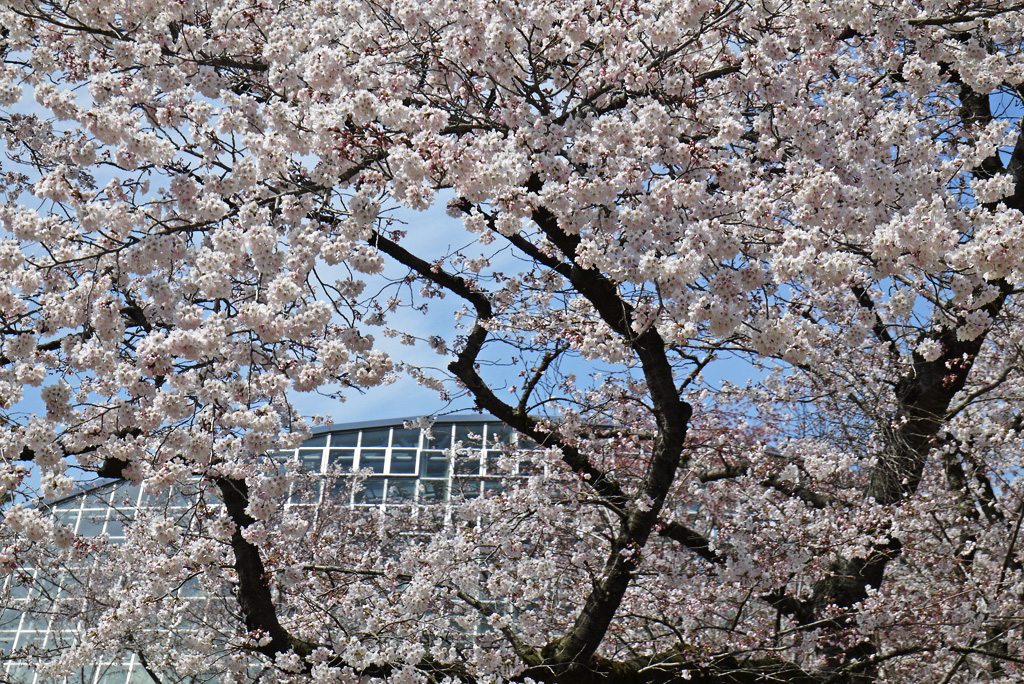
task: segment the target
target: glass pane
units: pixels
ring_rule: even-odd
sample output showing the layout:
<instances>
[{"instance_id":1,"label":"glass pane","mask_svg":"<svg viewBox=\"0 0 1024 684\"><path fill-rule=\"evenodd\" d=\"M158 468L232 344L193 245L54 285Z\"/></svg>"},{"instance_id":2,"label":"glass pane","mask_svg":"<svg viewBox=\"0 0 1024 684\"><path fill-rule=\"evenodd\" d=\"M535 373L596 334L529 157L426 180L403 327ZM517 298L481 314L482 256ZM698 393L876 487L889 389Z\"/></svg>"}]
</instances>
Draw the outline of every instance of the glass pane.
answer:
<instances>
[{"instance_id":1,"label":"glass pane","mask_svg":"<svg viewBox=\"0 0 1024 684\"><path fill-rule=\"evenodd\" d=\"M155 684L153 680L138 661L132 671L130 679L128 680L128 684Z\"/></svg>"},{"instance_id":2,"label":"glass pane","mask_svg":"<svg viewBox=\"0 0 1024 684\"><path fill-rule=\"evenodd\" d=\"M420 429L403 429L397 428L393 430L392 443L392 447L404 447L415 448L419 446Z\"/></svg>"},{"instance_id":3,"label":"glass pane","mask_svg":"<svg viewBox=\"0 0 1024 684\"><path fill-rule=\"evenodd\" d=\"M299 454L299 459L300 467L303 472L321 472L323 453L323 449L310 450L312 449L300 449Z\"/></svg>"},{"instance_id":4,"label":"glass pane","mask_svg":"<svg viewBox=\"0 0 1024 684\"><path fill-rule=\"evenodd\" d=\"M388 443L390 428L376 428L362 431L362 439L361 446L366 447L386 447Z\"/></svg>"},{"instance_id":5,"label":"glass pane","mask_svg":"<svg viewBox=\"0 0 1024 684\"><path fill-rule=\"evenodd\" d=\"M61 589L67 581L65 573L60 572L55 579L52 575L45 575L41 574L37 579L37 585L42 596L47 596L52 597L59 593Z\"/></svg>"},{"instance_id":6,"label":"glass pane","mask_svg":"<svg viewBox=\"0 0 1024 684\"><path fill-rule=\"evenodd\" d=\"M459 497L467 499L477 498L480 494L480 480L476 479L467 479L459 478L453 482L453 497Z\"/></svg>"},{"instance_id":7,"label":"glass pane","mask_svg":"<svg viewBox=\"0 0 1024 684\"><path fill-rule=\"evenodd\" d=\"M421 477L448 477L448 456L442 452L422 452L421 459L420 473Z\"/></svg>"},{"instance_id":8,"label":"glass pane","mask_svg":"<svg viewBox=\"0 0 1024 684\"><path fill-rule=\"evenodd\" d=\"M72 675L68 677L67 684L92 684L97 670L96 666L91 665L78 668Z\"/></svg>"},{"instance_id":9,"label":"glass pane","mask_svg":"<svg viewBox=\"0 0 1024 684\"><path fill-rule=\"evenodd\" d=\"M33 681L34 674L29 666L11 666L8 676L10 682L18 684L27 684Z\"/></svg>"},{"instance_id":10,"label":"glass pane","mask_svg":"<svg viewBox=\"0 0 1024 684\"><path fill-rule=\"evenodd\" d=\"M361 503L365 504L376 503L380 503L383 499L383 495L386 481L382 478L372 478L364 481L362 490L355 493L354 503Z\"/></svg>"},{"instance_id":11,"label":"glass pane","mask_svg":"<svg viewBox=\"0 0 1024 684\"><path fill-rule=\"evenodd\" d=\"M201 587L198 577L191 577L181 585L178 591L178 595L184 597L193 597L202 596L204 593Z\"/></svg>"},{"instance_id":12,"label":"glass pane","mask_svg":"<svg viewBox=\"0 0 1024 684\"><path fill-rule=\"evenodd\" d=\"M157 506L167 503L169 492L167 488L160 490L152 490L147 488L143 493L141 505L146 506Z\"/></svg>"},{"instance_id":13,"label":"glass pane","mask_svg":"<svg viewBox=\"0 0 1024 684\"><path fill-rule=\"evenodd\" d=\"M326 446L329 433L324 433L322 434L316 435L302 443L301 447L321 447Z\"/></svg>"},{"instance_id":14,"label":"glass pane","mask_svg":"<svg viewBox=\"0 0 1024 684\"><path fill-rule=\"evenodd\" d=\"M60 511L56 516L58 521L71 527L74 528L78 519L79 513L76 509L75 511Z\"/></svg>"},{"instance_id":15,"label":"glass pane","mask_svg":"<svg viewBox=\"0 0 1024 684\"><path fill-rule=\"evenodd\" d=\"M77 643L80 636L79 632L67 630L51 631L48 636L47 643L47 648L67 648L72 646Z\"/></svg>"},{"instance_id":16,"label":"glass pane","mask_svg":"<svg viewBox=\"0 0 1024 684\"><path fill-rule=\"evenodd\" d=\"M72 497L67 500L58 502L51 507L52 510L57 511L77 510L77 509L81 508L81 502L77 497Z\"/></svg>"},{"instance_id":17,"label":"glass pane","mask_svg":"<svg viewBox=\"0 0 1024 684\"><path fill-rule=\"evenodd\" d=\"M102 532L106 515L106 511L87 510L83 512L78 528L78 534L83 536L90 537L96 536Z\"/></svg>"},{"instance_id":18,"label":"glass pane","mask_svg":"<svg viewBox=\"0 0 1024 684\"><path fill-rule=\"evenodd\" d=\"M119 508L114 511L114 516L115 516L129 524L135 520L137 512L137 507L132 507L130 508Z\"/></svg>"},{"instance_id":19,"label":"glass pane","mask_svg":"<svg viewBox=\"0 0 1024 684\"><path fill-rule=\"evenodd\" d=\"M18 622L21 617L21 611L13 608L4 609L0 615L0 628L13 629L17 630Z\"/></svg>"},{"instance_id":20,"label":"glass pane","mask_svg":"<svg viewBox=\"0 0 1024 684\"><path fill-rule=\"evenodd\" d=\"M318 501L322 485L318 482L311 483L307 482L299 482L293 485L292 492L288 500L288 504L306 504Z\"/></svg>"},{"instance_id":21,"label":"glass pane","mask_svg":"<svg viewBox=\"0 0 1024 684\"><path fill-rule=\"evenodd\" d=\"M354 449L334 449L332 448L329 453L328 462L329 466L334 467L336 466L346 471L351 471L354 459Z\"/></svg>"},{"instance_id":22,"label":"glass pane","mask_svg":"<svg viewBox=\"0 0 1024 684\"><path fill-rule=\"evenodd\" d=\"M280 452L276 452L268 455L268 457L278 465L278 472L281 473L285 471L287 463L294 459L295 453L294 451L284 451Z\"/></svg>"},{"instance_id":23,"label":"glass pane","mask_svg":"<svg viewBox=\"0 0 1024 684\"><path fill-rule=\"evenodd\" d=\"M358 431L346 431L331 434L331 447L356 447L359 433Z\"/></svg>"},{"instance_id":24,"label":"glass pane","mask_svg":"<svg viewBox=\"0 0 1024 684\"><path fill-rule=\"evenodd\" d=\"M543 464L539 462L535 462L530 460L524 460L519 462L518 469L518 474L522 476L541 474L543 471Z\"/></svg>"},{"instance_id":25,"label":"glass pane","mask_svg":"<svg viewBox=\"0 0 1024 684\"><path fill-rule=\"evenodd\" d=\"M110 537L124 537L124 524L121 520L115 519L107 521L105 530Z\"/></svg>"},{"instance_id":26,"label":"glass pane","mask_svg":"<svg viewBox=\"0 0 1024 684\"><path fill-rule=\"evenodd\" d=\"M45 636L45 632L39 632L31 631L33 632L22 631L19 635L16 647L21 648L31 644L37 644L41 645Z\"/></svg>"},{"instance_id":27,"label":"glass pane","mask_svg":"<svg viewBox=\"0 0 1024 684\"><path fill-rule=\"evenodd\" d=\"M414 496L415 492L416 480L412 478L398 479L394 478L389 480L387 500L390 503L405 501L410 501Z\"/></svg>"},{"instance_id":28,"label":"glass pane","mask_svg":"<svg viewBox=\"0 0 1024 684\"><path fill-rule=\"evenodd\" d=\"M393 450L392 453L390 472L400 474L415 474L416 458L416 450Z\"/></svg>"},{"instance_id":29,"label":"glass pane","mask_svg":"<svg viewBox=\"0 0 1024 684\"><path fill-rule=\"evenodd\" d=\"M194 504L198 494L196 489L192 488L186 489L180 486L174 488L169 499L169 505L177 507L183 507L187 508Z\"/></svg>"},{"instance_id":30,"label":"glass pane","mask_svg":"<svg viewBox=\"0 0 1024 684\"><path fill-rule=\"evenodd\" d=\"M456 432L455 436L456 442L461 442L465 447L478 446L482 445L484 426L483 424L472 424L468 425L460 425L456 426Z\"/></svg>"},{"instance_id":31,"label":"glass pane","mask_svg":"<svg viewBox=\"0 0 1024 684\"><path fill-rule=\"evenodd\" d=\"M59 622L65 625L64 629L70 629L65 624L70 620L73 622L74 617L79 615L85 610L86 600L72 597L67 598L68 592L65 592L62 598L55 602L53 610L58 617ZM67 638L73 638L77 633L73 632L69 632L64 635ZM74 583L76 589L82 584L77 578ZM59 625L55 622L55 627Z\"/></svg>"},{"instance_id":32,"label":"glass pane","mask_svg":"<svg viewBox=\"0 0 1024 684\"><path fill-rule=\"evenodd\" d=\"M385 449L363 449L360 453L360 461L359 468L362 469L368 468L377 473L383 473L386 453Z\"/></svg>"},{"instance_id":33,"label":"glass pane","mask_svg":"<svg viewBox=\"0 0 1024 684\"><path fill-rule=\"evenodd\" d=\"M479 458L471 458L461 457L456 459L455 470L456 474L475 475L480 475L480 470L481 462Z\"/></svg>"},{"instance_id":34,"label":"glass pane","mask_svg":"<svg viewBox=\"0 0 1024 684\"><path fill-rule=\"evenodd\" d=\"M505 474L506 471L499 467L499 461L503 456L503 452L490 450L485 453L485 457L481 474L486 475L496 475Z\"/></svg>"},{"instance_id":35,"label":"glass pane","mask_svg":"<svg viewBox=\"0 0 1024 684\"><path fill-rule=\"evenodd\" d=\"M315 509L313 505L309 504L302 504L291 507L290 510L295 512L300 518L307 519L311 519L314 514Z\"/></svg>"},{"instance_id":36,"label":"glass pane","mask_svg":"<svg viewBox=\"0 0 1024 684\"><path fill-rule=\"evenodd\" d=\"M292 485L290 494L287 501L288 504L294 504L301 503L308 500L311 492L311 486L305 483L296 483ZM311 485L315 488L316 485Z\"/></svg>"},{"instance_id":37,"label":"glass pane","mask_svg":"<svg viewBox=\"0 0 1024 684\"><path fill-rule=\"evenodd\" d=\"M483 482L484 495L502 491L504 488L501 480L493 479L488 479Z\"/></svg>"},{"instance_id":38,"label":"glass pane","mask_svg":"<svg viewBox=\"0 0 1024 684\"><path fill-rule=\"evenodd\" d=\"M330 485L329 491L324 495L331 501L343 505L348 505L351 492L352 482L351 478L340 478Z\"/></svg>"},{"instance_id":39,"label":"glass pane","mask_svg":"<svg viewBox=\"0 0 1024 684\"><path fill-rule=\"evenodd\" d=\"M100 491L88 494L82 498L84 508L105 508L109 502L110 491L104 489Z\"/></svg>"},{"instance_id":40,"label":"glass pane","mask_svg":"<svg viewBox=\"0 0 1024 684\"><path fill-rule=\"evenodd\" d=\"M95 684L125 684L128 672L126 666L111 666L101 667L101 672Z\"/></svg>"},{"instance_id":41,"label":"glass pane","mask_svg":"<svg viewBox=\"0 0 1024 684\"><path fill-rule=\"evenodd\" d=\"M437 449L450 449L452 444L451 433L451 426L444 426L437 426L433 428L429 434L425 433L424 438L424 448Z\"/></svg>"},{"instance_id":42,"label":"glass pane","mask_svg":"<svg viewBox=\"0 0 1024 684\"><path fill-rule=\"evenodd\" d=\"M128 484L117 489L114 493L112 500L114 506L117 507L134 505L138 502L139 494L141 489L140 485Z\"/></svg>"},{"instance_id":43,"label":"glass pane","mask_svg":"<svg viewBox=\"0 0 1024 684\"><path fill-rule=\"evenodd\" d=\"M488 446L492 446L496 444L503 445L510 444L513 432L511 428L501 423L487 423L487 437L486 441Z\"/></svg>"},{"instance_id":44,"label":"glass pane","mask_svg":"<svg viewBox=\"0 0 1024 684\"><path fill-rule=\"evenodd\" d=\"M420 501L425 503L430 502L441 502L446 501L447 481L443 480L420 480Z\"/></svg>"},{"instance_id":45,"label":"glass pane","mask_svg":"<svg viewBox=\"0 0 1024 684\"><path fill-rule=\"evenodd\" d=\"M13 647L16 636L16 632L12 631L0 631L0 651L9 652Z\"/></svg>"},{"instance_id":46,"label":"glass pane","mask_svg":"<svg viewBox=\"0 0 1024 684\"><path fill-rule=\"evenodd\" d=\"M49 618L44 615L26 615L23 620L21 627L21 631L33 631L31 630L45 631L49 624Z\"/></svg>"}]
</instances>

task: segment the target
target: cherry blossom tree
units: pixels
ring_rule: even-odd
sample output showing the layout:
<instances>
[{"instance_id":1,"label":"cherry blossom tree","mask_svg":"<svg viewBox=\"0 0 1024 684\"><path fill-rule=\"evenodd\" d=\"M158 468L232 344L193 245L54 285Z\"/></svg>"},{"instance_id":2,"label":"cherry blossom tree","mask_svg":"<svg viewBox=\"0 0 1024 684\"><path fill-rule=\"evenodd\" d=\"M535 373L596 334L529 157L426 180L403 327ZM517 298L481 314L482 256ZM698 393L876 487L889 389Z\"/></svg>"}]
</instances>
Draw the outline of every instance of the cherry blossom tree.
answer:
<instances>
[{"instance_id":1,"label":"cherry blossom tree","mask_svg":"<svg viewBox=\"0 0 1024 684\"><path fill-rule=\"evenodd\" d=\"M1023 7L1012 0L846 2L391 0L2 0L4 141L0 295L3 492L21 492L31 460L47 498L70 491L75 469L194 494L188 528L156 514L136 520L120 548L77 536L31 505L7 507L0 560L9 573L27 563L59 569L81 554L99 555L104 572L81 584L90 626L75 643L36 658L40 675L62 678L100 652L145 652L158 673L220 670L224 681L558 682L562 683L1016 681L1022 670L1021 464L1024 247ZM449 525L330 505L286 509L288 483L306 476L280 471L267 455L308 438L310 425L288 403L298 392L348 396L405 375L493 415L542 448L508 457L545 464L543 473L465 506ZM176 625L169 588L192 577L211 595L208 638L172 629L134 632L138 624ZM408 328L409 313L434 311L443 297L463 305L457 327ZM440 235L399 217L445 202L453 225ZM437 352L440 370L381 345L384 336ZM26 416L20 406L38 392L46 411Z\"/></svg>"}]
</instances>

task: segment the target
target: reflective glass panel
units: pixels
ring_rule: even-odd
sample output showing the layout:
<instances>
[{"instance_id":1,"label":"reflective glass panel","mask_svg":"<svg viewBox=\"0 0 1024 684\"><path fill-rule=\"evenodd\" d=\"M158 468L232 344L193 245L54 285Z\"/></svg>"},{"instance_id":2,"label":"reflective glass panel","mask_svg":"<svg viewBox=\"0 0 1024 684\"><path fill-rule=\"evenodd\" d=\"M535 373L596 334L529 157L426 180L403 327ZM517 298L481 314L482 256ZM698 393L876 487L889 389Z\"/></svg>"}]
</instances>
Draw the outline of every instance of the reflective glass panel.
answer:
<instances>
[{"instance_id":1,"label":"reflective glass panel","mask_svg":"<svg viewBox=\"0 0 1024 684\"><path fill-rule=\"evenodd\" d=\"M143 494L141 504L143 506L159 506L167 503L169 495L169 490L165 488L161 490L156 490L146 489Z\"/></svg>"},{"instance_id":2,"label":"reflective glass panel","mask_svg":"<svg viewBox=\"0 0 1024 684\"><path fill-rule=\"evenodd\" d=\"M191 577L181 585L178 591L178 595L182 597L195 597L204 595L198 577Z\"/></svg>"},{"instance_id":3,"label":"reflective glass panel","mask_svg":"<svg viewBox=\"0 0 1024 684\"><path fill-rule=\"evenodd\" d=\"M49 624L49 618L45 616L35 615L26 615L22 623L21 628L22 631L28 631L32 630L45 631Z\"/></svg>"},{"instance_id":4,"label":"reflective glass panel","mask_svg":"<svg viewBox=\"0 0 1024 684\"><path fill-rule=\"evenodd\" d=\"M332 449L329 451L328 463L330 467L336 467L349 472L352 468L354 457L354 449Z\"/></svg>"},{"instance_id":5,"label":"reflective glass panel","mask_svg":"<svg viewBox=\"0 0 1024 684\"><path fill-rule=\"evenodd\" d=\"M371 478L364 481L362 490L355 493L354 502L363 504L380 503L383 499L385 484L384 478Z\"/></svg>"},{"instance_id":6,"label":"reflective glass panel","mask_svg":"<svg viewBox=\"0 0 1024 684\"><path fill-rule=\"evenodd\" d=\"M102 532L106 515L106 510L84 510L78 528L78 534L83 536L92 537L97 535Z\"/></svg>"},{"instance_id":7,"label":"reflective glass panel","mask_svg":"<svg viewBox=\"0 0 1024 684\"><path fill-rule=\"evenodd\" d=\"M59 511L56 516L58 521L73 528L76 526L79 513L76 509L73 511Z\"/></svg>"},{"instance_id":8,"label":"reflective glass panel","mask_svg":"<svg viewBox=\"0 0 1024 684\"><path fill-rule=\"evenodd\" d=\"M334 433L331 434L330 443L331 447L353 447L357 446L359 431L352 430L354 431L349 431Z\"/></svg>"},{"instance_id":9,"label":"reflective glass panel","mask_svg":"<svg viewBox=\"0 0 1024 684\"><path fill-rule=\"evenodd\" d=\"M33 644L41 645L45 636L45 632L27 631L20 631L16 647L21 648Z\"/></svg>"},{"instance_id":10,"label":"reflective glass panel","mask_svg":"<svg viewBox=\"0 0 1024 684\"><path fill-rule=\"evenodd\" d=\"M503 445L511 443L513 432L511 428L501 423L487 423L487 436L486 441L488 446L492 446L496 444Z\"/></svg>"},{"instance_id":11,"label":"reflective glass panel","mask_svg":"<svg viewBox=\"0 0 1024 684\"><path fill-rule=\"evenodd\" d=\"M0 613L0 628L11 629L17 629L19 621L21 617L21 611L14 608L7 608Z\"/></svg>"},{"instance_id":12,"label":"reflective glass panel","mask_svg":"<svg viewBox=\"0 0 1024 684\"><path fill-rule=\"evenodd\" d=\"M480 475L480 470L481 462L479 458L474 458L460 457L456 459L455 470L455 474L474 475Z\"/></svg>"},{"instance_id":13,"label":"reflective glass panel","mask_svg":"<svg viewBox=\"0 0 1024 684\"><path fill-rule=\"evenodd\" d=\"M443 452L421 452L420 477L448 477L448 456Z\"/></svg>"},{"instance_id":14,"label":"reflective glass panel","mask_svg":"<svg viewBox=\"0 0 1024 684\"><path fill-rule=\"evenodd\" d=\"M95 684L125 684L128 673L127 668L123 666L109 666L105 667L101 666L101 670L98 678Z\"/></svg>"},{"instance_id":15,"label":"reflective glass panel","mask_svg":"<svg viewBox=\"0 0 1024 684\"><path fill-rule=\"evenodd\" d=\"M152 679L146 671L142 668L141 664L136 663L133 669L127 684L154 684Z\"/></svg>"},{"instance_id":16,"label":"reflective glass panel","mask_svg":"<svg viewBox=\"0 0 1024 684\"><path fill-rule=\"evenodd\" d=\"M376 473L383 473L386 454L385 449L362 449L360 455L360 469L370 468Z\"/></svg>"},{"instance_id":17,"label":"reflective glass panel","mask_svg":"<svg viewBox=\"0 0 1024 684\"><path fill-rule=\"evenodd\" d=\"M415 492L416 480L413 478L391 478L388 485L387 502L392 503L411 500L414 496Z\"/></svg>"},{"instance_id":18,"label":"reflective glass panel","mask_svg":"<svg viewBox=\"0 0 1024 684\"><path fill-rule=\"evenodd\" d=\"M541 474L543 471L543 466L541 463L528 460L519 461L518 468L518 474L522 476Z\"/></svg>"},{"instance_id":19,"label":"reflective glass panel","mask_svg":"<svg viewBox=\"0 0 1024 684\"><path fill-rule=\"evenodd\" d=\"M177 507L190 507L195 500L197 493L193 490L191 491L183 489L179 486L175 486L172 490L168 499L169 505Z\"/></svg>"},{"instance_id":20,"label":"reflective glass panel","mask_svg":"<svg viewBox=\"0 0 1024 684\"><path fill-rule=\"evenodd\" d=\"M302 443L302 447L321 447L326 446L329 435L329 433L325 433L314 436Z\"/></svg>"},{"instance_id":21,"label":"reflective glass panel","mask_svg":"<svg viewBox=\"0 0 1024 684\"><path fill-rule=\"evenodd\" d=\"M430 502L441 502L446 501L447 481L443 480L419 480L420 492L420 501L425 503Z\"/></svg>"},{"instance_id":22,"label":"reflective glass panel","mask_svg":"<svg viewBox=\"0 0 1024 684\"><path fill-rule=\"evenodd\" d=\"M362 436L361 447L384 447L388 446L388 441L390 433L390 428L375 428L373 429L367 429L362 431Z\"/></svg>"},{"instance_id":23,"label":"reflective glass panel","mask_svg":"<svg viewBox=\"0 0 1024 684\"><path fill-rule=\"evenodd\" d=\"M329 491L324 495L331 501L337 502L342 505L348 505L349 498L351 493L352 485L352 478L339 478L331 484Z\"/></svg>"},{"instance_id":24,"label":"reflective glass panel","mask_svg":"<svg viewBox=\"0 0 1024 684\"><path fill-rule=\"evenodd\" d=\"M10 667L8 677L11 682L17 684L28 684L33 681L34 674L31 668L27 666L19 666L15 665Z\"/></svg>"},{"instance_id":25,"label":"reflective glass panel","mask_svg":"<svg viewBox=\"0 0 1024 684\"><path fill-rule=\"evenodd\" d=\"M443 425L434 427L429 434L424 434L424 448L435 449L447 449L451 448L452 443L450 426Z\"/></svg>"},{"instance_id":26,"label":"reflective glass panel","mask_svg":"<svg viewBox=\"0 0 1024 684\"><path fill-rule=\"evenodd\" d=\"M455 436L456 442L461 442L464 447L477 446L482 445L484 428L484 424L472 424L468 425L460 425L456 426L456 431Z\"/></svg>"},{"instance_id":27,"label":"reflective glass panel","mask_svg":"<svg viewBox=\"0 0 1024 684\"><path fill-rule=\"evenodd\" d=\"M419 446L420 429L414 429L394 428L392 438L392 447L399 447L415 448Z\"/></svg>"},{"instance_id":28,"label":"reflective glass panel","mask_svg":"<svg viewBox=\"0 0 1024 684\"><path fill-rule=\"evenodd\" d=\"M461 497L467 499L477 498L480 494L480 479L472 479L458 478L453 483L453 497Z\"/></svg>"},{"instance_id":29,"label":"reflective glass panel","mask_svg":"<svg viewBox=\"0 0 1024 684\"><path fill-rule=\"evenodd\" d=\"M85 496L82 496L83 506L87 508L96 508L105 507L106 504L109 503L111 492L110 488L103 488L95 492L91 492Z\"/></svg>"},{"instance_id":30,"label":"reflective glass panel","mask_svg":"<svg viewBox=\"0 0 1024 684\"><path fill-rule=\"evenodd\" d=\"M392 452L390 472L398 474L415 474L416 460L416 450L404 450L394 449Z\"/></svg>"},{"instance_id":31,"label":"reflective glass panel","mask_svg":"<svg viewBox=\"0 0 1024 684\"><path fill-rule=\"evenodd\" d=\"M299 449L299 457L300 467L303 472L321 472L323 453L323 449Z\"/></svg>"},{"instance_id":32,"label":"reflective glass panel","mask_svg":"<svg viewBox=\"0 0 1024 684\"><path fill-rule=\"evenodd\" d=\"M126 484L117 489L114 493L112 499L112 503L115 507L132 506L138 502L141 486L132 484Z\"/></svg>"}]
</instances>

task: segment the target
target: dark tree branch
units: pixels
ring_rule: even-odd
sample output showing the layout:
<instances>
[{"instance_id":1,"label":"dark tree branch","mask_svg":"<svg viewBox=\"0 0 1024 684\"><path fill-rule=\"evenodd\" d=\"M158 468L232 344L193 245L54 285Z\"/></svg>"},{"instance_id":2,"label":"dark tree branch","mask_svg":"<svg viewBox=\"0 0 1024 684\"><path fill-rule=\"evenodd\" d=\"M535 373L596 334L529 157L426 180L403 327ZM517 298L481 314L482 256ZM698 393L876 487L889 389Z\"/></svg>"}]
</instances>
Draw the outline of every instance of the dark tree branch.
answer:
<instances>
[{"instance_id":1,"label":"dark tree branch","mask_svg":"<svg viewBox=\"0 0 1024 684\"><path fill-rule=\"evenodd\" d=\"M876 338L887 345L891 353L897 359L899 355L899 351L894 340L880 317L870 296L866 288L860 285L853 285L852 290L858 304L863 308L871 311L874 319L872 330Z\"/></svg>"},{"instance_id":2,"label":"dark tree branch","mask_svg":"<svg viewBox=\"0 0 1024 684\"><path fill-rule=\"evenodd\" d=\"M1006 7L997 7L990 9L967 13L943 16L914 19L910 19L907 23L912 26L943 26L974 21L976 20L996 17L1002 14L1016 12L1024 8L1024 4L1017 4Z\"/></svg>"},{"instance_id":3,"label":"dark tree branch","mask_svg":"<svg viewBox=\"0 0 1024 684\"><path fill-rule=\"evenodd\" d=\"M270 638L269 643L255 647L259 652L272 659L278 654L293 650L302 657L308 656L313 650L313 645L295 638L281 625L270 589L269 576L264 565L259 549L243 537L243 529L256 522L246 511L249 503L249 492L246 482L226 477L219 477L214 480L220 491L229 517L235 526L231 539L231 545L235 560L234 567L238 577L237 597L244 619L247 630L256 637L265 636Z\"/></svg>"},{"instance_id":4,"label":"dark tree branch","mask_svg":"<svg viewBox=\"0 0 1024 684\"><path fill-rule=\"evenodd\" d=\"M916 491L928 456L937 441L937 434L945 423L952 399L964 388L975 359L987 337L987 331L970 340L960 340L955 330L944 329L934 338L942 345L943 353L931 362L913 351L913 368L899 380L896 387L898 413L894 419L895 427L888 431L887 452L880 457L871 474L866 496L884 504L894 503ZM996 284L1001 291L997 297L982 308L992 320L996 320L1011 290L1010 285L1003 280Z\"/></svg>"},{"instance_id":5,"label":"dark tree branch","mask_svg":"<svg viewBox=\"0 0 1024 684\"><path fill-rule=\"evenodd\" d=\"M790 497L799 499L810 506L817 509L824 509L834 502L835 498L814 491L806 486L786 481L779 478L775 475L770 475L762 484Z\"/></svg>"},{"instance_id":6,"label":"dark tree branch","mask_svg":"<svg viewBox=\"0 0 1024 684\"><path fill-rule=\"evenodd\" d=\"M522 414L527 413L529 400L537 385L543 377L553 361L561 354L564 349L561 345L556 345L556 349L545 354L531 376L525 383L517 406L516 411Z\"/></svg>"},{"instance_id":7,"label":"dark tree branch","mask_svg":"<svg viewBox=\"0 0 1024 684\"><path fill-rule=\"evenodd\" d=\"M710 539L681 523L676 521L659 523L656 529L659 535L675 541L684 547L689 549L708 562L718 565L725 564L726 558L717 551L712 549Z\"/></svg>"}]
</instances>

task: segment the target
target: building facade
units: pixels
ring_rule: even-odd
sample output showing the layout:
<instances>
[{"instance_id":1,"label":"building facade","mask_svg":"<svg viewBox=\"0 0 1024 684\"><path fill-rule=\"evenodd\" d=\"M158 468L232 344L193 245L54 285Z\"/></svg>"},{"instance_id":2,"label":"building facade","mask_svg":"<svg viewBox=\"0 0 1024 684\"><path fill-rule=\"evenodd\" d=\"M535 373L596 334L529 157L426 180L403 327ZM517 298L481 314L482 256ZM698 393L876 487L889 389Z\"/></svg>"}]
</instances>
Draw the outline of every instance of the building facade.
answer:
<instances>
[{"instance_id":1,"label":"building facade","mask_svg":"<svg viewBox=\"0 0 1024 684\"><path fill-rule=\"evenodd\" d=\"M305 479L314 486L293 485L287 506L333 505L365 508L428 510L437 525L443 525L455 503L487 495L507 483L509 477L526 477L532 465L509 461L514 448L529 448L535 445L518 442L515 432L491 417L451 416L439 419L429 428L408 428L403 420L340 424L319 429L296 449L271 455L282 467L322 476ZM93 579L93 568L84 563L55 577L26 566L4 579L0 602L0 678L13 684L41 684L48 680L37 674L34 662L74 645L82 628L74 613L79 590L85 590ZM188 511L194 506L187 492L148 493L145 488L125 481L105 481L56 501L38 503L40 508L84 538L104 537L115 545L125 542L125 529L138 517L156 509L188 525ZM178 679L171 673L154 675L141 654L130 653L109 662L98 661L65 680L69 684L143 684L205 681L201 675ZM183 606L210 600L194 581L175 588ZM357 472L363 479L358 487L350 483ZM206 681L217 681L213 673Z\"/></svg>"}]
</instances>

